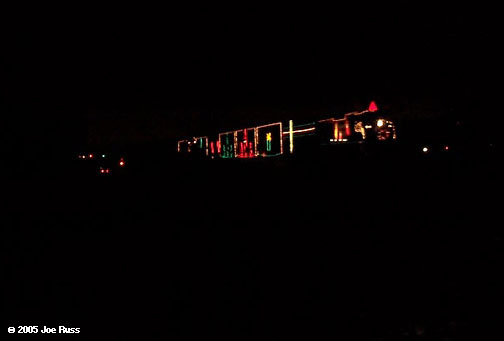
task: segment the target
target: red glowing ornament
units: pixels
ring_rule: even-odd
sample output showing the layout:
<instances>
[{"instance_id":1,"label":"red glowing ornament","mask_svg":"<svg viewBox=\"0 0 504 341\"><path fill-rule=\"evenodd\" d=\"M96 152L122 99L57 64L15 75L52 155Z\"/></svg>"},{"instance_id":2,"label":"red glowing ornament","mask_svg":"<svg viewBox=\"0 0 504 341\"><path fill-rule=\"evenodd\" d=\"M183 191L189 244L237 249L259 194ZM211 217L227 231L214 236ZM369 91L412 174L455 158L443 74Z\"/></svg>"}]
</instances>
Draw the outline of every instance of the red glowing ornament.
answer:
<instances>
[{"instance_id":1,"label":"red glowing ornament","mask_svg":"<svg viewBox=\"0 0 504 341\"><path fill-rule=\"evenodd\" d=\"M368 111L370 112L374 112L378 111L378 108L375 102L373 101L372 101L369 106Z\"/></svg>"}]
</instances>

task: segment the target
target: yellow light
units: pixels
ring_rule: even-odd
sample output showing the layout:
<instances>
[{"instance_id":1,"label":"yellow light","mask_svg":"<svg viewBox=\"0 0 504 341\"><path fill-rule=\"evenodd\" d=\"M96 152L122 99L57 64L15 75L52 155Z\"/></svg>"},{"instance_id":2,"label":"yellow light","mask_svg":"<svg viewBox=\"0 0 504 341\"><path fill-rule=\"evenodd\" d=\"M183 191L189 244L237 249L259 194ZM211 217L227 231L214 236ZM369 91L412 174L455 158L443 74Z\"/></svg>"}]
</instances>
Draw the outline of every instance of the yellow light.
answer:
<instances>
[{"instance_id":1,"label":"yellow light","mask_svg":"<svg viewBox=\"0 0 504 341\"><path fill-rule=\"evenodd\" d=\"M272 139L272 134L271 133L267 133L266 135L266 139L267 141L271 141Z\"/></svg>"},{"instance_id":2,"label":"yellow light","mask_svg":"<svg viewBox=\"0 0 504 341\"><path fill-rule=\"evenodd\" d=\"M294 146L293 143L293 120L289 120L289 136L290 148L290 152L292 155Z\"/></svg>"},{"instance_id":3,"label":"yellow light","mask_svg":"<svg viewBox=\"0 0 504 341\"><path fill-rule=\"evenodd\" d=\"M384 124L384 120L380 119L377 121L377 126L380 127L382 127Z\"/></svg>"}]
</instances>

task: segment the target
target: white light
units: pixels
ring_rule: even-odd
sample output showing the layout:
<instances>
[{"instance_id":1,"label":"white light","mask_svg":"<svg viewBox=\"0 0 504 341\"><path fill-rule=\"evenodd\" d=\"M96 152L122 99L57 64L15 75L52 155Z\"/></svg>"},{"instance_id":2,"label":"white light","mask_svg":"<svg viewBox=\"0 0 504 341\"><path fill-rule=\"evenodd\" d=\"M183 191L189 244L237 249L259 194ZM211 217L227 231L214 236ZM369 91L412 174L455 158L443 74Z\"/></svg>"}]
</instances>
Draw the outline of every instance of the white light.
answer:
<instances>
[{"instance_id":1,"label":"white light","mask_svg":"<svg viewBox=\"0 0 504 341\"><path fill-rule=\"evenodd\" d=\"M384 121L381 119L380 118L377 122L377 126L380 127L382 127L384 125Z\"/></svg>"},{"instance_id":2,"label":"white light","mask_svg":"<svg viewBox=\"0 0 504 341\"><path fill-rule=\"evenodd\" d=\"M293 152L294 147L293 142L293 120L289 120L289 148L291 155Z\"/></svg>"},{"instance_id":3,"label":"white light","mask_svg":"<svg viewBox=\"0 0 504 341\"><path fill-rule=\"evenodd\" d=\"M425 153L427 153L429 149L427 148L429 147L423 147L422 151Z\"/></svg>"}]
</instances>

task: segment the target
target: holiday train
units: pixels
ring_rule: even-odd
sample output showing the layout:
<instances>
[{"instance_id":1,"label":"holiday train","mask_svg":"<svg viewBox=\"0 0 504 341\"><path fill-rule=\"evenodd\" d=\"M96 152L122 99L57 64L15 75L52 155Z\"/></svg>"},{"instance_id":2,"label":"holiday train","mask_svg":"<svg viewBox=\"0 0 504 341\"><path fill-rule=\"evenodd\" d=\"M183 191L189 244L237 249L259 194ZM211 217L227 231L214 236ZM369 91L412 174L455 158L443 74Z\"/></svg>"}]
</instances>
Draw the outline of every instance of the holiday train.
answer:
<instances>
[{"instance_id":1,"label":"holiday train","mask_svg":"<svg viewBox=\"0 0 504 341\"><path fill-rule=\"evenodd\" d=\"M217 159L269 157L290 154L316 146L333 145L349 143L361 143L365 141L384 141L396 139L396 130L393 122L379 114L375 102L371 102L368 109L360 112L353 112L345 114L343 118L330 118L304 124L295 125L291 119L286 125L280 122L220 133L212 138L207 136L193 138L189 140L180 140L177 144L177 151L182 154L188 154L201 157Z\"/></svg>"}]
</instances>

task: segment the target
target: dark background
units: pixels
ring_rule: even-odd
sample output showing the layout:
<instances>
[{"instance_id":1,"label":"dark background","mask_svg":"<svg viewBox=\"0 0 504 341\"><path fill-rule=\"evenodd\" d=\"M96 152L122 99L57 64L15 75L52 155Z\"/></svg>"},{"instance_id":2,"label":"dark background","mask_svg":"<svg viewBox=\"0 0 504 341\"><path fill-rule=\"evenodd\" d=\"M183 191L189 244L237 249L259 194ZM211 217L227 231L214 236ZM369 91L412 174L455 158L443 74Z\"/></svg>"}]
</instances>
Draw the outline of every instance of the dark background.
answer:
<instances>
[{"instance_id":1,"label":"dark background","mask_svg":"<svg viewBox=\"0 0 504 341\"><path fill-rule=\"evenodd\" d=\"M498 199L502 191L499 164L501 101L498 89L501 78L498 11L481 6L430 7L420 4L405 6L272 6L140 7L124 5L93 7L42 5L2 10L1 75L1 202L4 294L2 306L5 326L34 325L81 327L83 336L217 335L331 335L354 339L475 338L500 332L502 313L502 233L498 223ZM371 100L398 123L398 148L372 150L364 155L343 149L302 158L212 162L174 158L177 139L291 119L299 123L365 109ZM100 178L76 160L79 152L112 150L130 155L123 175ZM433 153L419 152L426 142ZM446 142L451 148L449 153L440 152Z\"/></svg>"},{"instance_id":2,"label":"dark background","mask_svg":"<svg viewBox=\"0 0 504 341\"><path fill-rule=\"evenodd\" d=\"M492 8L459 5L440 7L421 5L372 6L362 4L324 7L298 5L177 7L119 6L88 7L42 6L19 9L7 9L3 12L2 49L2 148L30 154L57 154L66 146L65 153L81 146L110 143L154 143L195 135L200 135L293 118L300 121L364 109L372 99L402 120L442 117L454 121L463 120L486 133L496 127L488 120L500 119L500 102L497 90L501 74L497 19Z\"/></svg>"}]
</instances>

